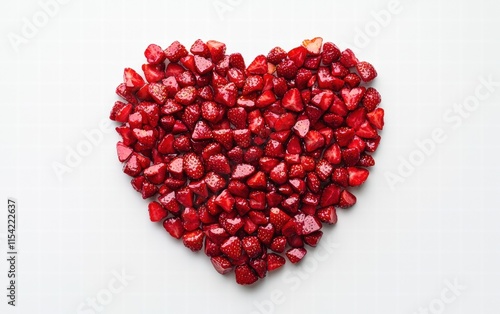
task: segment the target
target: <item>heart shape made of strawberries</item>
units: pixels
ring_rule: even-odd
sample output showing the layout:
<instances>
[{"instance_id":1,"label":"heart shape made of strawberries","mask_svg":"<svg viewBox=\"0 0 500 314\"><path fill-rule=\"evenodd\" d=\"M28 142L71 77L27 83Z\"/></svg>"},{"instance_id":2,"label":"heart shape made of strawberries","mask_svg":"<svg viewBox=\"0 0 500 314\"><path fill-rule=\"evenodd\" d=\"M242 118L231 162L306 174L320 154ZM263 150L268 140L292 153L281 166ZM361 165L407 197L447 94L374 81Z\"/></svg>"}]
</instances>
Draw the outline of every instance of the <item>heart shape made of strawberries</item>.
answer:
<instances>
[{"instance_id":1,"label":"heart shape made of strawberries","mask_svg":"<svg viewBox=\"0 0 500 314\"><path fill-rule=\"evenodd\" d=\"M346 208L355 204L356 198L349 190L364 183L370 172L366 169L374 165L372 154L381 142L377 131L383 128L384 110L378 107L382 99L377 90L366 85L378 75L370 63L358 60L350 49L341 50L334 44L317 37L287 52L278 46L266 55L258 55L247 67L241 53L227 55L225 44L212 40L205 42L198 40L188 50L177 40L165 49L152 43L145 51L147 62L142 67L145 79L131 68L124 69L124 80L115 91L125 101L115 101L109 119L122 123L116 129L122 139L117 144L118 160L124 163L123 171L132 178L132 186L145 199L156 197L148 206L150 221L162 223L168 233L193 251L203 250L221 275L235 270L236 283L244 285L252 284L285 264L284 254L292 264L299 262L307 253L306 246L316 247L322 236L322 224L335 224L337 220L336 207Z\"/></svg>"}]
</instances>

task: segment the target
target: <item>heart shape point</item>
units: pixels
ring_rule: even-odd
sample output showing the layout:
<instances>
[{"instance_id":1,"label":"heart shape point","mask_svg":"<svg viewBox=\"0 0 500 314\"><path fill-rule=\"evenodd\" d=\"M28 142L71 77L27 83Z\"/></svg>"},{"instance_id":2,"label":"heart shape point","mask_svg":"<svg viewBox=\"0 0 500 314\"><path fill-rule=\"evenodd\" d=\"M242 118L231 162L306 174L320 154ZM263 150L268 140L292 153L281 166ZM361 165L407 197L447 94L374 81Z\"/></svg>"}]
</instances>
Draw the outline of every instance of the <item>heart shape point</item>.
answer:
<instances>
[{"instance_id":1,"label":"heart shape point","mask_svg":"<svg viewBox=\"0 0 500 314\"><path fill-rule=\"evenodd\" d=\"M291 263L298 263L306 256L307 246L316 247L323 234L323 224L337 224L336 207L347 208L356 204L356 198L349 188L364 184L375 161L371 154L377 149L384 122L384 110L378 107L382 98L376 89L367 85L378 75L373 66L365 61L359 61L350 49L341 50L334 44L317 36L288 51L276 46L267 55L258 55L248 66L240 53L226 54L226 45L220 42L196 40L189 51L177 40L165 49L152 43L145 51L147 63L142 66L144 78L131 68L124 69L124 80L115 91L124 101L117 101L111 110L110 119L122 123L116 129L121 138L116 147L119 161L124 163L123 171L132 178L132 186L144 199L157 198L149 203L148 209L151 221L161 223L169 234L194 251L204 250L218 273L227 274L234 269L237 283L244 285L252 284L285 264L284 254Z\"/></svg>"}]
</instances>

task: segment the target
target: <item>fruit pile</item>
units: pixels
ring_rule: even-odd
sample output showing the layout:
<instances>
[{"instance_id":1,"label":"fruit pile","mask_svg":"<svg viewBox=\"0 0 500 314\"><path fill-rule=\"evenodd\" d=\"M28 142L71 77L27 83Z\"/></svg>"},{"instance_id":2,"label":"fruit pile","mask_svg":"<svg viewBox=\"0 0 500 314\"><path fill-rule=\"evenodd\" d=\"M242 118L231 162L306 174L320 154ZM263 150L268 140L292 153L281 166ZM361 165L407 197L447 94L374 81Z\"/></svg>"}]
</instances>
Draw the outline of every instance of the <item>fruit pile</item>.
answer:
<instances>
[{"instance_id":1,"label":"fruit pile","mask_svg":"<svg viewBox=\"0 0 500 314\"><path fill-rule=\"evenodd\" d=\"M204 250L218 273L225 274L234 270L237 284L251 284L285 264L284 254L292 264L299 262L307 253L306 246L316 247L322 236L322 224L337 223L336 207L346 208L355 204L356 198L348 189L364 183L374 162L372 155L381 141L377 131L383 128L384 110L378 107L381 97L377 90L365 85L378 75L370 63L358 60L351 50L341 50L333 43L314 38L287 52L278 46L265 55L258 55L247 67L241 53L226 54L226 45L220 42L196 40L189 51L177 40L165 49L152 43L145 51L147 63L142 66L144 78L131 68L124 69L124 80L115 91L125 100L115 102L110 115L110 119L122 123L116 129L122 139L117 144L118 160L124 163L123 171L133 178L131 184L145 198L157 197L148 207L151 221L160 222L171 236L182 240L185 246L194 251Z\"/></svg>"}]
</instances>

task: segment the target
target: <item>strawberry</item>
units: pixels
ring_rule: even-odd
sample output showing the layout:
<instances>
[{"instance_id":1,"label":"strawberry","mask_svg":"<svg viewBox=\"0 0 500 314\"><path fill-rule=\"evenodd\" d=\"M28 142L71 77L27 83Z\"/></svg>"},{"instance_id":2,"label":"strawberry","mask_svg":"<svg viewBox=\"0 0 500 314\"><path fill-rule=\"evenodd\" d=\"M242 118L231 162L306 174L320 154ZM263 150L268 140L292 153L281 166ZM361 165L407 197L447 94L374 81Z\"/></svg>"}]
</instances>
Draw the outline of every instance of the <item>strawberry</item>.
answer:
<instances>
[{"instance_id":1,"label":"strawberry","mask_svg":"<svg viewBox=\"0 0 500 314\"><path fill-rule=\"evenodd\" d=\"M206 74L212 70L214 66L213 64L210 60L200 56L196 55L194 57L195 70L196 68L197 73L201 75L205 75Z\"/></svg>"},{"instance_id":2,"label":"strawberry","mask_svg":"<svg viewBox=\"0 0 500 314\"><path fill-rule=\"evenodd\" d=\"M235 201L234 197L233 197L227 189L224 189L216 198L216 204L221 207L224 211L229 212L231 212L233 208Z\"/></svg>"},{"instance_id":3,"label":"strawberry","mask_svg":"<svg viewBox=\"0 0 500 314\"><path fill-rule=\"evenodd\" d=\"M216 257L211 257L211 262L214 267L218 273L223 274L223 275L228 273L232 271L233 267L233 266L229 260L221 256L214 256Z\"/></svg>"},{"instance_id":4,"label":"strawberry","mask_svg":"<svg viewBox=\"0 0 500 314\"><path fill-rule=\"evenodd\" d=\"M246 254L251 258L255 258L260 255L262 251L261 249L261 245L259 239L255 236L247 236L249 237L244 237L242 240L242 246Z\"/></svg>"},{"instance_id":5,"label":"strawberry","mask_svg":"<svg viewBox=\"0 0 500 314\"><path fill-rule=\"evenodd\" d=\"M275 65L279 64L283 59L287 57L287 55L286 51L279 47L274 47L276 48L271 49L267 56L267 61Z\"/></svg>"},{"instance_id":6,"label":"strawberry","mask_svg":"<svg viewBox=\"0 0 500 314\"><path fill-rule=\"evenodd\" d=\"M121 122L126 122L133 108L132 104L128 103L129 104L126 104L120 101L116 101L111 111L109 118L114 121Z\"/></svg>"},{"instance_id":7,"label":"strawberry","mask_svg":"<svg viewBox=\"0 0 500 314\"><path fill-rule=\"evenodd\" d=\"M222 145L226 150L230 150L233 146L233 131L230 129L222 129L218 130L212 131L212 135L215 141L216 141Z\"/></svg>"},{"instance_id":8,"label":"strawberry","mask_svg":"<svg viewBox=\"0 0 500 314\"><path fill-rule=\"evenodd\" d=\"M257 231L257 236L260 241L266 245L270 245L271 242L274 234L274 230L275 230L272 224L270 223L269 223L264 226L260 226Z\"/></svg>"},{"instance_id":9,"label":"strawberry","mask_svg":"<svg viewBox=\"0 0 500 314\"><path fill-rule=\"evenodd\" d=\"M270 223L273 225L276 230L281 231L282 227L292 218L280 209L276 207L270 209L270 213L269 215L270 219Z\"/></svg>"},{"instance_id":10,"label":"strawberry","mask_svg":"<svg viewBox=\"0 0 500 314\"><path fill-rule=\"evenodd\" d=\"M341 194L339 204L338 206L342 208L347 208L353 206L356 202L356 198L353 194L346 190L343 190Z\"/></svg>"},{"instance_id":11,"label":"strawberry","mask_svg":"<svg viewBox=\"0 0 500 314\"><path fill-rule=\"evenodd\" d=\"M305 236L304 237L304 242L308 245L314 247L316 247L318 244L323 234L323 232L321 231L317 231Z\"/></svg>"},{"instance_id":12,"label":"strawberry","mask_svg":"<svg viewBox=\"0 0 500 314\"><path fill-rule=\"evenodd\" d=\"M188 55L188 52L184 46L177 41L174 41L170 46L166 48L164 52L166 57L169 61L173 63L177 62L182 58Z\"/></svg>"},{"instance_id":13,"label":"strawberry","mask_svg":"<svg viewBox=\"0 0 500 314\"><path fill-rule=\"evenodd\" d=\"M361 78L364 82L368 82L373 80L377 75L377 73L373 66L370 63L363 61L356 63L356 69L358 72Z\"/></svg>"},{"instance_id":14,"label":"strawberry","mask_svg":"<svg viewBox=\"0 0 500 314\"><path fill-rule=\"evenodd\" d=\"M235 236L230 237L230 238L223 242L220 248L221 252L223 253L228 257L232 259L237 259L241 256L242 252L242 248L240 239Z\"/></svg>"},{"instance_id":15,"label":"strawberry","mask_svg":"<svg viewBox=\"0 0 500 314\"><path fill-rule=\"evenodd\" d=\"M295 248L288 250L286 253L286 255L291 263L295 264L302 260L305 255L306 255L307 251L306 249L302 248Z\"/></svg>"},{"instance_id":16,"label":"strawberry","mask_svg":"<svg viewBox=\"0 0 500 314\"><path fill-rule=\"evenodd\" d=\"M269 253L267 256L267 261L266 259L267 265L267 269L268 271L272 271L277 269L284 265L286 261L285 260L283 257L274 253Z\"/></svg>"},{"instance_id":17,"label":"strawberry","mask_svg":"<svg viewBox=\"0 0 500 314\"><path fill-rule=\"evenodd\" d=\"M301 96L299 90L295 88L293 88L286 92L282 100L282 106L287 109L293 111L298 112L302 111L304 107L303 104Z\"/></svg>"},{"instance_id":18,"label":"strawberry","mask_svg":"<svg viewBox=\"0 0 500 314\"><path fill-rule=\"evenodd\" d=\"M362 99L362 103L363 105L367 110L369 112L373 111L379 105L381 101L381 97L377 90L375 88L369 87L366 91L366 92Z\"/></svg>"},{"instance_id":19,"label":"strawberry","mask_svg":"<svg viewBox=\"0 0 500 314\"><path fill-rule=\"evenodd\" d=\"M314 130L310 130L306 135L304 138L304 142L305 148L307 152L312 152L324 146L325 144L325 140L321 133L318 133L320 132Z\"/></svg>"},{"instance_id":20,"label":"strawberry","mask_svg":"<svg viewBox=\"0 0 500 314\"><path fill-rule=\"evenodd\" d=\"M163 62L166 58L166 56L164 52L161 47L155 44L150 44L146 49L144 53L148 63L153 64L159 64Z\"/></svg>"},{"instance_id":21,"label":"strawberry","mask_svg":"<svg viewBox=\"0 0 500 314\"><path fill-rule=\"evenodd\" d=\"M123 77L123 81L126 87L132 91L136 91L140 88L145 85L145 82L143 78L134 70L130 68L125 68L124 71Z\"/></svg>"},{"instance_id":22,"label":"strawberry","mask_svg":"<svg viewBox=\"0 0 500 314\"><path fill-rule=\"evenodd\" d=\"M177 239L180 239L183 235L185 231L184 226L183 228L182 222L180 218L168 218L170 219L166 219L163 223L163 225L166 231L173 237Z\"/></svg>"},{"instance_id":23,"label":"strawberry","mask_svg":"<svg viewBox=\"0 0 500 314\"><path fill-rule=\"evenodd\" d=\"M287 237L281 236L276 236L272 241L271 246L270 244L270 249L274 251L275 252L280 253L284 252L287 243L286 238Z\"/></svg>"},{"instance_id":24,"label":"strawberry","mask_svg":"<svg viewBox=\"0 0 500 314\"><path fill-rule=\"evenodd\" d=\"M188 248L193 251L198 251L202 249L203 245L204 233L199 229L186 233L182 236L183 244Z\"/></svg>"},{"instance_id":25,"label":"strawberry","mask_svg":"<svg viewBox=\"0 0 500 314\"><path fill-rule=\"evenodd\" d=\"M239 53L234 53L229 56L229 65L242 71L243 71L246 69L245 62L243 56Z\"/></svg>"},{"instance_id":26,"label":"strawberry","mask_svg":"<svg viewBox=\"0 0 500 314\"><path fill-rule=\"evenodd\" d=\"M369 171L363 168L355 167L349 167L347 168L349 180L349 186L358 186L364 183L369 175Z\"/></svg>"},{"instance_id":27,"label":"strawberry","mask_svg":"<svg viewBox=\"0 0 500 314\"><path fill-rule=\"evenodd\" d=\"M340 63L344 66L348 68L356 66L356 65L358 62L358 60L352 50L348 49L342 51L340 58Z\"/></svg>"},{"instance_id":28,"label":"strawberry","mask_svg":"<svg viewBox=\"0 0 500 314\"><path fill-rule=\"evenodd\" d=\"M375 127L380 130L382 130L384 125L384 111L382 108L378 108L373 111L368 113L367 116L368 121Z\"/></svg>"},{"instance_id":29,"label":"strawberry","mask_svg":"<svg viewBox=\"0 0 500 314\"><path fill-rule=\"evenodd\" d=\"M321 54L321 60L323 64L328 66L329 65L333 62L337 62L339 60L341 53L337 46L331 42L327 42L323 44L323 50Z\"/></svg>"},{"instance_id":30,"label":"strawberry","mask_svg":"<svg viewBox=\"0 0 500 314\"><path fill-rule=\"evenodd\" d=\"M235 272L236 282L241 285L249 285L255 283L258 279L258 278L254 271L247 265L240 265L235 268Z\"/></svg>"},{"instance_id":31,"label":"strawberry","mask_svg":"<svg viewBox=\"0 0 500 314\"><path fill-rule=\"evenodd\" d=\"M150 219L153 222L157 222L163 220L168 214L168 213L163 207L160 203L154 201L150 203L149 202L148 208Z\"/></svg>"},{"instance_id":32,"label":"strawberry","mask_svg":"<svg viewBox=\"0 0 500 314\"><path fill-rule=\"evenodd\" d=\"M337 221L337 216L335 207L331 206L327 206L329 207L325 207L318 210L317 215L318 219L323 222L329 224L335 224Z\"/></svg>"},{"instance_id":33,"label":"strawberry","mask_svg":"<svg viewBox=\"0 0 500 314\"><path fill-rule=\"evenodd\" d=\"M294 79L297 74L299 68L296 65L293 61L289 59L285 59L277 65L276 70L278 75L286 79Z\"/></svg>"},{"instance_id":34,"label":"strawberry","mask_svg":"<svg viewBox=\"0 0 500 314\"><path fill-rule=\"evenodd\" d=\"M256 189L262 189L266 188L267 184L266 176L262 171L258 171L260 172L257 172L246 181L247 185L251 188Z\"/></svg>"},{"instance_id":35,"label":"strawberry","mask_svg":"<svg viewBox=\"0 0 500 314\"><path fill-rule=\"evenodd\" d=\"M308 52L306 48L302 46L301 46L294 48L287 53L288 57L295 65L298 68L302 67L305 61Z\"/></svg>"},{"instance_id":36,"label":"strawberry","mask_svg":"<svg viewBox=\"0 0 500 314\"><path fill-rule=\"evenodd\" d=\"M247 69L248 73L258 75L262 75L267 73L268 71L268 67L266 57L263 55L259 55L254 59L248 67Z\"/></svg>"},{"instance_id":37,"label":"strawberry","mask_svg":"<svg viewBox=\"0 0 500 314\"><path fill-rule=\"evenodd\" d=\"M223 43L213 40L209 40L206 44L210 53L211 58L213 63L217 63L223 59L226 49L226 45Z\"/></svg>"},{"instance_id":38,"label":"strawberry","mask_svg":"<svg viewBox=\"0 0 500 314\"><path fill-rule=\"evenodd\" d=\"M227 174L231 173L231 167L230 167L228 162L227 157L221 154L210 156L207 162L207 168L217 173L222 174Z\"/></svg>"},{"instance_id":39,"label":"strawberry","mask_svg":"<svg viewBox=\"0 0 500 314\"><path fill-rule=\"evenodd\" d=\"M197 39L193 44L190 49L190 51L193 55L197 55L206 58L211 57L210 52L207 46L201 39Z\"/></svg>"},{"instance_id":40,"label":"strawberry","mask_svg":"<svg viewBox=\"0 0 500 314\"><path fill-rule=\"evenodd\" d=\"M200 159L196 154L192 153L188 153L183 156L183 170L189 178L194 179L200 179L204 174L204 168L203 164Z\"/></svg>"}]
</instances>

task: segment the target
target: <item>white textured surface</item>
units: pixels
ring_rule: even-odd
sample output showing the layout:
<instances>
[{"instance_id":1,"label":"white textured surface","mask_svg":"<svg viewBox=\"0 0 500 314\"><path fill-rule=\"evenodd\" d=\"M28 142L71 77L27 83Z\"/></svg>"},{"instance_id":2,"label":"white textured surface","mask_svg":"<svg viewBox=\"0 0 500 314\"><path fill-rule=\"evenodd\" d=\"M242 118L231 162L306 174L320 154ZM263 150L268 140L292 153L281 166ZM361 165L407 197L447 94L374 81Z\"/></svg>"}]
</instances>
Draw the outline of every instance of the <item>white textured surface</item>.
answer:
<instances>
[{"instance_id":1,"label":"white textured surface","mask_svg":"<svg viewBox=\"0 0 500 314\"><path fill-rule=\"evenodd\" d=\"M2 52L0 84L2 108L0 130L0 201L12 196L19 200L19 291L17 313L79 313L92 313L86 299L102 294L114 277L113 272L122 270L134 277L121 292L114 294L110 303L101 309L103 313L379 313L388 314L419 313L419 308L434 308L428 313L497 313L500 308L500 252L499 143L500 86L496 86L460 124L448 111L474 94L481 77L500 81L499 2L485 0L444 2L428 1L400 1L401 12L392 16L387 26L379 26L371 13L386 9L390 1L275 1L236 0L119 2L68 0L37 34L15 50L8 37L12 33L19 34L24 23L43 12L37 1L3 1L0 5L0 48ZM116 132L109 132L84 160L59 182L52 168L53 162L64 162L68 147L74 148L85 139L81 131L96 129L108 116L124 66L140 69L145 47L153 42L164 46L177 39L189 47L196 38L223 40L230 51L241 51L248 61L278 45L290 50L304 39L317 36L338 43L341 48L354 47L359 58L372 62L380 73L375 85L382 92L386 121L382 142L375 156L377 163L364 187L357 192L358 204L350 210L339 212L339 224L327 231L323 242L332 239L331 250L311 250L302 266L288 265L253 288L237 287L232 276L226 278L217 274L204 254L193 254L148 220L146 204L132 189L115 156ZM418 149L414 141L426 139L439 127L447 136L414 172L391 189L385 175L389 172L397 174L400 157L406 159ZM0 313L15 313L4 296L6 283L5 238L0 236ZM447 305L454 294L440 295L454 279L467 288ZM360 47L356 30L374 27L365 47ZM0 207L0 235L5 232L6 208ZM286 302L271 305L270 298L278 292Z\"/></svg>"}]
</instances>

